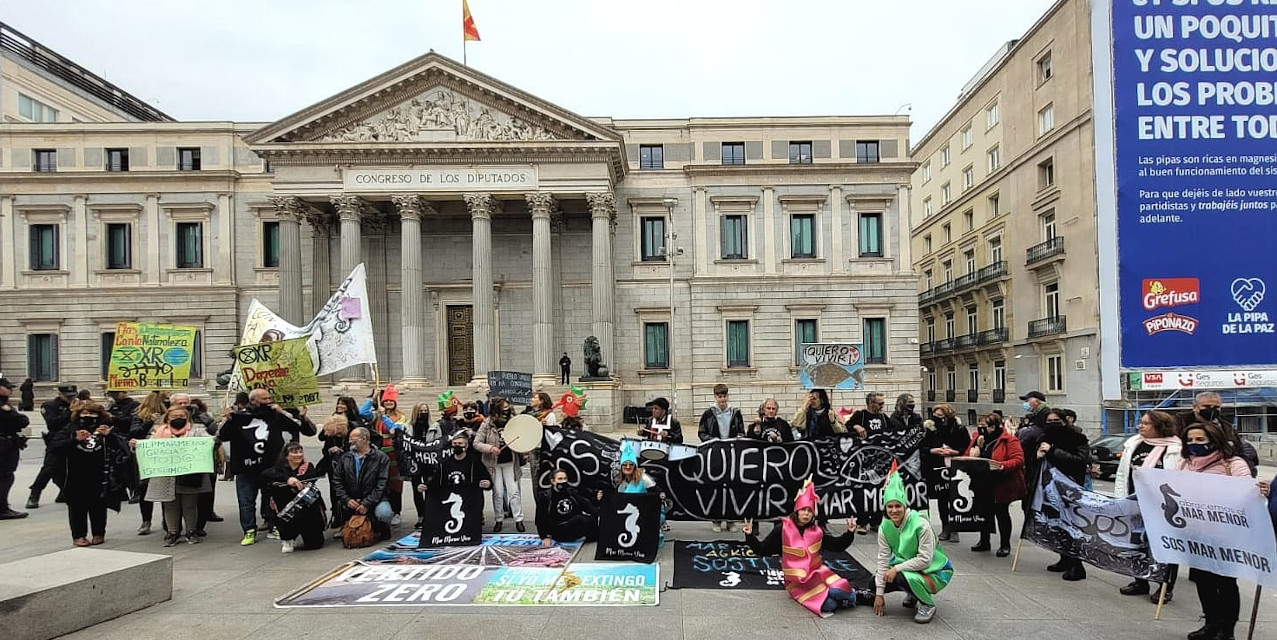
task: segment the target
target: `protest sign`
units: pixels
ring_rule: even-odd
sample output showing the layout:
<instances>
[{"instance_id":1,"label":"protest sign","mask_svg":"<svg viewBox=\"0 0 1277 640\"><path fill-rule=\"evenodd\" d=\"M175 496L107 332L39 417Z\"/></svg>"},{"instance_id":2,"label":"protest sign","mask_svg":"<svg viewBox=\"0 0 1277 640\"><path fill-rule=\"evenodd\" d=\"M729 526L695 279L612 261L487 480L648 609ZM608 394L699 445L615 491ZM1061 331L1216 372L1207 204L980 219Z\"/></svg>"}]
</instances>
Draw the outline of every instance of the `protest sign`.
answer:
<instances>
[{"instance_id":1,"label":"protest sign","mask_svg":"<svg viewBox=\"0 0 1277 640\"><path fill-rule=\"evenodd\" d=\"M744 540L728 541L674 541L674 575L670 588L752 590L782 589L784 576L779 556L758 556ZM855 588L872 591L875 586L873 574L847 553L822 550L821 554L825 565L845 579Z\"/></svg>"},{"instance_id":2,"label":"protest sign","mask_svg":"<svg viewBox=\"0 0 1277 640\"><path fill-rule=\"evenodd\" d=\"M136 441L135 455L141 479L156 477L178 476L199 473L214 473L213 462L214 437L182 437L180 438L150 438Z\"/></svg>"},{"instance_id":3,"label":"protest sign","mask_svg":"<svg viewBox=\"0 0 1277 640\"><path fill-rule=\"evenodd\" d=\"M482 536L482 517L484 498L482 490L475 486L460 486L438 491L428 492L425 497L424 523L420 536L420 547L430 547L472 545L480 541Z\"/></svg>"},{"instance_id":4,"label":"protest sign","mask_svg":"<svg viewBox=\"0 0 1277 640\"><path fill-rule=\"evenodd\" d=\"M115 391L183 390L189 387L190 371L195 348L196 327L122 322L117 324L115 336L108 366L106 390Z\"/></svg>"},{"instance_id":5,"label":"protest sign","mask_svg":"<svg viewBox=\"0 0 1277 640\"><path fill-rule=\"evenodd\" d=\"M1133 578L1164 582L1166 568L1149 550L1149 539L1139 504L1132 498L1113 498L1085 490L1057 469L1046 465L1036 486L1030 518L1025 525L1024 536L1041 547L1068 556L1077 558L1096 567Z\"/></svg>"},{"instance_id":6,"label":"protest sign","mask_svg":"<svg viewBox=\"0 0 1277 640\"><path fill-rule=\"evenodd\" d=\"M507 399L512 406L527 405L531 403L532 385L532 374L510 371L491 371L486 375L489 389L489 397L499 397Z\"/></svg>"},{"instance_id":7,"label":"protest sign","mask_svg":"<svg viewBox=\"0 0 1277 640\"><path fill-rule=\"evenodd\" d=\"M314 365L305 337L238 346L231 350L236 365L234 375L239 378L237 388L248 389L264 388L270 391L275 402L284 408L295 408L319 402L320 396Z\"/></svg>"},{"instance_id":8,"label":"protest sign","mask_svg":"<svg viewBox=\"0 0 1277 640\"><path fill-rule=\"evenodd\" d=\"M992 507L993 495L992 483L996 480L991 475L988 460L980 458L952 457L946 459L951 465L941 470L942 476L948 480L948 494L950 519L949 526L952 532L984 532L988 524L985 507ZM978 487L981 494L975 493ZM981 486L984 482L989 486Z\"/></svg>"},{"instance_id":9,"label":"protest sign","mask_svg":"<svg viewBox=\"0 0 1277 640\"><path fill-rule=\"evenodd\" d=\"M644 565L604 563L574 563L565 570L506 567L497 570L496 575L475 595L474 604L516 605L634 606L658 604L658 578L659 566L654 564Z\"/></svg>"},{"instance_id":10,"label":"protest sign","mask_svg":"<svg viewBox=\"0 0 1277 640\"><path fill-rule=\"evenodd\" d=\"M1277 560L1277 544L1266 501L1252 478L1169 470L1140 468L1134 472L1136 493L1152 545L1152 552L1159 562L1178 564L1246 580L1272 588L1277 588L1274 564Z\"/></svg>"},{"instance_id":11,"label":"protest sign","mask_svg":"<svg viewBox=\"0 0 1277 640\"><path fill-rule=\"evenodd\" d=\"M648 563L655 561L660 543L661 507L659 496L650 493L638 494L614 493L606 499L600 510L598 537L595 560L630 560Z\"/></svg>"},{"instance_id":12,"label":"protest sign","mask_svg":"<svg viewBox=\"0 0 1277 640\"><path fill-rule=\"evenodd\" d=\"M805 389L815 389L859 390L863 388L863 344L810 343L801 345L801 355L800 382Z\"/></svg>"}]
</instances>

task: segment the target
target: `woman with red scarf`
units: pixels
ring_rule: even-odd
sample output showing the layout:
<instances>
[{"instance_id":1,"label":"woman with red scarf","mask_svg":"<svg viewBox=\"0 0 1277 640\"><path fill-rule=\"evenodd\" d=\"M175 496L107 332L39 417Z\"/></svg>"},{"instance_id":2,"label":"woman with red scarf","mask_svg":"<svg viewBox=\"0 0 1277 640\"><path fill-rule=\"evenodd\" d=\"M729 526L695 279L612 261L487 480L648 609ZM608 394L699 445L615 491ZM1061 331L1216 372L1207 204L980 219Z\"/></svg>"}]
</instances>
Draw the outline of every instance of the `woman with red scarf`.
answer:
<instances>
[{"instance_id":1,"label":"woman with red scarf","mask_svg":"<svg viewBox=\"0 0 1277 640\"><path fill-rule=\"evenodd\" d=\"M825 565L820 551L824 548L834 551L842 551L849 547L855 536L856 519L852 518L847 521L847 532L840 536L827 536L816 520L815 508L818 502L812 482L808 479L795 502L795 511L781 520L763 542L754 534L752 521L746 519L743 530L747 544L759 556L780 556L784 577L784 586L793 599L816 615L827 617L837 609L856 606L857 592L848 582Z\"/></svg>"}]
</instances>

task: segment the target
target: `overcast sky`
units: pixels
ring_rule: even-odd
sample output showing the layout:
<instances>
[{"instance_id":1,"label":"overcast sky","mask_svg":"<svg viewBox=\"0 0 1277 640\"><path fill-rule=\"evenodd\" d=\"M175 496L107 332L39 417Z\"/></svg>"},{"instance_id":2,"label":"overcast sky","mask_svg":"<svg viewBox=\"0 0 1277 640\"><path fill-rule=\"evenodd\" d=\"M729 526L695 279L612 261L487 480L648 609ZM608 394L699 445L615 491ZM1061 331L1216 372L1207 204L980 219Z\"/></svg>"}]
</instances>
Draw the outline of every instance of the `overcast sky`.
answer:
<instances>
[{"instance_id":1,"label":"overcast sky","mask_svg":"<svg viewBox=\"0 0 1277 640\"><path fill-rule=\"evenodd\" d=\"M469 0L482 41L469 43L470 65L562 107L586 116L647 117L892 114L911 103L916 141L952 106L960 88L1006 40L1020 37L1055 0ZM431 50L461 60L461 0L220 0L200 2L169 0L48 0L4 3L0 19L180 120L273 121Z\"/></svg>"}]
</instances>

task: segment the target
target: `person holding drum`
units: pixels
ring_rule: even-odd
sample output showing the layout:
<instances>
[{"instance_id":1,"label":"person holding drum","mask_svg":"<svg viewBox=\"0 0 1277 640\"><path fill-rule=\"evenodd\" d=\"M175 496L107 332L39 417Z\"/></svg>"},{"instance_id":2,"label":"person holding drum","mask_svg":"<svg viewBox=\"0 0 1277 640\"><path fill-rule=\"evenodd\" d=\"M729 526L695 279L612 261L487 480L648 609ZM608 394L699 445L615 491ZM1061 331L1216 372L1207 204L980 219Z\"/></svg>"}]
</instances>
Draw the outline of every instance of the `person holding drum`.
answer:
<instances>
[{"instance_id":1,"label":"person holding drum","mask_svg":"<svg viewBox=\"0 0 1277 640\"><path fill-rule=\"evenodd\" d=\"M262 486L270 506L274 513L282 545L281 553L292 553L297 546L297 539L301 540L301 550L314 550L323 547L325 538L324 533L327 523L326 507L320 491L315 482L326 474L324 470L306 460L303 446L297 442L291 442L285 446L275 465L262 473Z\"/></svg>"},{"instance_id":2,"label":"person holding drum","mask_svg":"<svg viewBox=\"0 0 1277 640\"><path fill-rule=\"evenodd\" d=\"M683 444L683 436L681 423L669 414L669 402L663 397L659 397L647 403L646 407L652 413L647 425L640 426L637 433L642 439L675 444Z\"/></svg>"},{"instance_id":3,"label":"person holding drum","mask_svg":"<svg viewBox=\"0 0 1277 640\"><path fill-rule=\"evenodd\" d=\"M526 532L521 502L520 482L522 473L523 455L512 450L503 438L503 431L511 418L512 410L506 398L495 397L489 401L490 414L479 429L472 445L482 455L484 463L492 479L495 522L492 531L496 533L502 530L507 508L515 521L516 531Z\"/></svg>"}]
</instances>

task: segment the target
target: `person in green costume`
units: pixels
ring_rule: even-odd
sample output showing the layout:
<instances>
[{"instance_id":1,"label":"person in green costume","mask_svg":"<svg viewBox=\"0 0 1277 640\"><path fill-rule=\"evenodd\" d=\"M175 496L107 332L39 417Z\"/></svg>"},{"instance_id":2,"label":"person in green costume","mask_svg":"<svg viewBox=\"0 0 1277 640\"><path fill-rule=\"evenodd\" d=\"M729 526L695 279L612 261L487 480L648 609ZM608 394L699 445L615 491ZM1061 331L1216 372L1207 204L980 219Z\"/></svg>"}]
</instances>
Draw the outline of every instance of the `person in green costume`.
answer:
<instances>
[{"instance_id":1,"label":"person in green costume","mask_svg":"<svg viewBox=\"0 0 1277 640\"><path fill-rule=\"evenodd\" d=\"M874 610L876 615L884 616L886 612L884 596L886 592L904 591L907 595L903 603L906 608L915 609L914 621L924 625L933 619L936 609L934 596L948 584L953 575L953 566L937 542L937 538L926 516L908 508L908 499L899 473L894 464L882 494L887 516L878 530L878 548Z\"/></svg>"}]
</instances>

